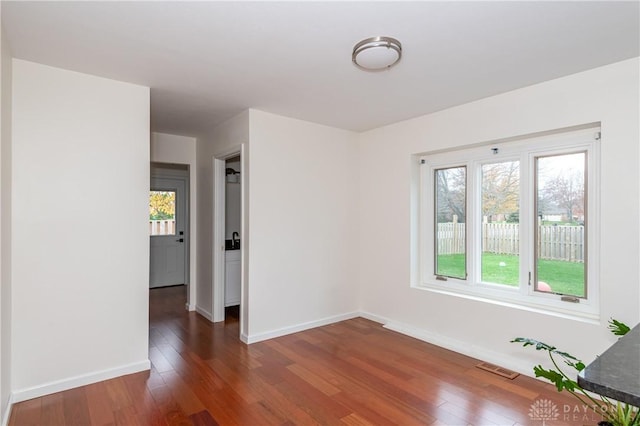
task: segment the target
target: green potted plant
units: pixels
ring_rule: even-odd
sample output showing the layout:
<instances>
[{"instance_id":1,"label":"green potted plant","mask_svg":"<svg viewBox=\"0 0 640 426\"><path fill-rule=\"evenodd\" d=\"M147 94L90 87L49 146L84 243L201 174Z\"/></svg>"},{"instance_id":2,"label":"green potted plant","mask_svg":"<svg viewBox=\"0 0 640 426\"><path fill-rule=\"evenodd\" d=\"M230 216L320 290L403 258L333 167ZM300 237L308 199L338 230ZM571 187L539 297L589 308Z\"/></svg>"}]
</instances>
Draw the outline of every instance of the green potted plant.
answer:
<instances>
[{"instance_id":1,"label":"green potted plant","mask_svg":"<svg viewBox=\"0 0 640 426\"><path fill-rule=\"evenodd\" d=\"M561 368L562 363L578 372L584 369L585 365L581 360L566 352L559 350L555 347L535 339L518 337L510 342L515 343L522 343L524 347L531 346L538 350L542 350L547 352L554 367L545 369L542 365L533 366L535 377L541 377L553 383L559 392L564 390L568 392L597 414L602 415L604 420L598 424L602 426L640 426L640 409L630 404L614 402L602 395L595 397L586 391ZM624 336L630 329L627 325L614 319L610 319L609 328L612 333L618 336Z\"/></svg>"}]
</instances>

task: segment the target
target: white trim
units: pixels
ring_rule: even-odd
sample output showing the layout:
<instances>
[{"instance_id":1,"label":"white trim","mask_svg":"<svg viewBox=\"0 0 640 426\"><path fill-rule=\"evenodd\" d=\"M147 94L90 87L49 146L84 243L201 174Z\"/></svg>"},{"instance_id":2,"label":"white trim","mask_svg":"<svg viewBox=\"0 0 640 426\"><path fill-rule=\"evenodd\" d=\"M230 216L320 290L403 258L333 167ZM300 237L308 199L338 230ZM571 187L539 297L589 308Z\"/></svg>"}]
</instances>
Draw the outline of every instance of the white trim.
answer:
<instances>
[{"instance_id":1,"label":"white trim","mask_svg":"<svg viewBox=\"0 0 640 426\"><path fill-rule=\"evenodd\" d=\"M61 380L55 381L32 387L12 392L9 400L13 403L20 402L50 394L75 388L129 374L150 370L151 364L148 359L138 362L129 364L114 368L94 372Z\"/></svg>"},{"instance_id":2,"label":"white trim","mask_svg":"<svg viewBox=\"0 0 640 426\"><path fill-rule=\"evenodd\" d=\"M241 251L241 288L240 311L240 337L248 335L248 285L248 258L250 242L249 233L248 203L249 177L249 161L247 145L245 143L240 144L241 170L243 174L241 181Z\"/></svg>"},{"instance_id":3,"label":"white trim","mask_svg":"<svg viewBox=\"0 0 640 426\"><path fill-rule=\"evenodd\" d=\"M212 322L213 322L213 317L211 313L204 309L199 306L196 305L195 307L195 311L202 316L208 320Z\"/></svg>"},{"instance_id":4,"label":"white trim","mask_svg":"<svg viewBox=\"0 0 640 426\"><path fill-rule=\"evenodd\" d=\"M224 248L225 240L225 172L226 164L225 159L217 156L213 158L213 233L212 237L213 245L212 298L212 309L213 313L212 318L212 322L219 322L224 321L225 317L224 289L225 285L225 252Z\"/></svg>"},{"instance_id":5,"label":"white trim","mask_svg":"<svg viewBox=\"0 0 640 426\"><path fill-rule=\"evenodd\" d=\"M515 371L526 376L533 377L532 370L530 363L524 361L520 362L511 357L507 357L500 353L484 349L460 340L454 339L444 335L427 331L417 327L366 312L361 312L359 316L383 324L384 328L388 329L449 350L480 360L489 362Z\"/></svg>"},{"instance_id":6,"label":"white trim","mask_svg":"<svg viewBox=\"0 0 640 426\"><path fill-rule=\"evenodd\" d=\"M150 175L151 179L159 178L162 179L176 179L189 180L189 164L179 164L179 166L184 166L184 168L175 168L167 167L170 163L158 162L152 162Z\"/></svg>"},{"instance_id":7,"label":"white trim","mask_svg":"<svg viewBox=\"0 0 640 426\"><path fill-rule=\"evenodd\" d=\"M368 320L384 325L389 321L387 318L368 312L359 312L360 316L361 317Z\"/></svg>"},{"instance_id":8,"label":"white trim","mask_svg":"<svg viewBox=\"0 0 640 426\"><path fill-rule=\"evenodd\" d=\"M246 339L246 343L249 344L255 343L266 340L291 334L302 331L351 319L361 316L360 312L350 312L352 313L347 313L324 318L319 320L307 322L274 330L251 335L241 335L242 338Z\"/></svg>"},{"instance_id":9,"label":"white trim","mask_svg":"<svg viewBox=\"0 0 640 426\"><path fill-rule=\"evenodd\" d=\"M418 234L419 244L412 241L411 274L410 287L512 306L536 309L546 314L566 316L591 322L600 321L599 300L599 192L600 180L599 171L600 143L594 132L599 132L600 128L598 123L575 127L579 130L562 130L547 132L542 136L524 136L516 141L505 143L478 146L411 157L416 165L421 163L421 171L412 173L412 185L416 185L415 179L419 179L418 202L412 202L412 215L419 208L419 221L411 221L412 237ZM589 245L587 253L586 288L588 298L579 298L579 303L569 303L562 300L562 295L534 291L526 279L535 269L533 245L535 232L533 210L535 184L535 159L540 156L569 154L586 151L588 164L585 170L588 182L586 195L589 224L585 238ZM478 228L480 215L480 167L484 164L516 160L520 162L520 282L517 288L483 283L480 278L480 232ZM466 229L467 277L460 279L448 276L445 284L437 279L432 261L435 257L433 224L435 220L433 205L434 196L434 171L450 167L466 167L467 198L466 203L467 216Z\"/></svg>"},{"instance_id":10,"label":"white trim","mask_svg":"<svg viewBox=\"0 0 640 426\"><path fill-rule=\"evenodd\" d=\"M4 414L2 418L2 422L1 424L2 426L6 426L8 425L14 403L12 396L11 394L7 402L7 406L4 409Z\"/></svg>"},{"instance_id":11,"label":"white trim","mask_svg":"<svg viewBox=\"0 0 640 426\"><path fill-rule=\"evenodd\" d=\"M249 344L249 340L248 336L244 333L241 333L240 335L240 339L243 343L248 344Z\"/></svg>"},{"instance_id":12,"label":"white trim","mask_svg":"<svg viewBox=\"0 0 640 426\"><path fill-rule=\"evenodd\" d=\"M191 312L196 310L196 305L194 304L185 303L185 308L186 310Z\"/></svg>"}]
</instances>

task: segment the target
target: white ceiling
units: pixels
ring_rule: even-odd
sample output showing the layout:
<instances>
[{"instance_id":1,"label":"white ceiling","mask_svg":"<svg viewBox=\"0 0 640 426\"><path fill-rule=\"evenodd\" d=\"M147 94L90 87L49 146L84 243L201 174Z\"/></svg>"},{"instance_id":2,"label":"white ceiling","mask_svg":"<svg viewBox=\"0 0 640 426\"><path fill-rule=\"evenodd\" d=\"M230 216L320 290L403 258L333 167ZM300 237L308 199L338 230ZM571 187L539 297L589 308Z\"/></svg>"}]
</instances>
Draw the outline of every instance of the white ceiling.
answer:
<instances>
[{"instance_id":1,"label":"white ceiling","mask_svg":"<svg viewBox=\"0 0 640 426\"><path fill-rule=\"evenodd\" d=\"M345 129L361 131L451 107L489 96L640 55L640 2L628 2L316 2L45 2L1 1L2 20L14 57L151 87L152 131L199 136L220 122L249 107ZM360 39L384 34L401 40L404 54L400 64L388 71L367 74L351 64L351 49Z\"/></svg>"}]
</instances>

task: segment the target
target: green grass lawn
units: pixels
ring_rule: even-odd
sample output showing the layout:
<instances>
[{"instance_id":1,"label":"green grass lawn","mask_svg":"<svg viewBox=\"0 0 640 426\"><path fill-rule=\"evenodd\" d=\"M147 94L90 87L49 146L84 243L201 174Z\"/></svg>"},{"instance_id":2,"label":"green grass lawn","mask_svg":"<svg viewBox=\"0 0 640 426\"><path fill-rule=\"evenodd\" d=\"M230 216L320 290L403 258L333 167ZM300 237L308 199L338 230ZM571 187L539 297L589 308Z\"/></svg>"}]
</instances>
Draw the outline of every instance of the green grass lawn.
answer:
<instances>
[{"instance_id":1,"label":"green grass lawn","mask_svg":"<svg viewBox=\"0 0 640 426\"><path fill-rule=\"evenodd\" d=\"M540 260L538 267L538 279L550 285L553 291L558 293L577 296L584 296L584 264L571 262L552 260ZM517 286L519 281L519 257L511 255L501 255L489 253L482 253L482 281L513 286ZM464 278L465 264L464 255L459 254L438 256L438 274L447 276Z\"/></svg>"}]
</instances>

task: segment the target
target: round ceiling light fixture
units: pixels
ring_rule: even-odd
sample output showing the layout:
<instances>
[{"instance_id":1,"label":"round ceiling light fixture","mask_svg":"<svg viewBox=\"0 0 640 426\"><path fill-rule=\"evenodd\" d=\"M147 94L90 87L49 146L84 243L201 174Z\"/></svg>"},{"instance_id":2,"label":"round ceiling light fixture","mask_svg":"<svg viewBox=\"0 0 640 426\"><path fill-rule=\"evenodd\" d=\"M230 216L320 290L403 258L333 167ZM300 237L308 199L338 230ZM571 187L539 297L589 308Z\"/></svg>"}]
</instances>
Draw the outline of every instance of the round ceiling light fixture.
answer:
<instances>
[{"instance_id":1,"label":"round ceiling light fixture","mask_svg":"<svg viewBox=\"0 0 640 426\"><path fill-rule=\"evenodd\" d=\"M359 42L354 46L352 54L352 61L358 68L368 71L380 71L388 69L398 63L402 56L402 45L398 40L391 37L381 36L368 38Z\"/></svg>"}]
</instances>

